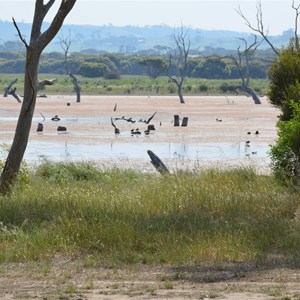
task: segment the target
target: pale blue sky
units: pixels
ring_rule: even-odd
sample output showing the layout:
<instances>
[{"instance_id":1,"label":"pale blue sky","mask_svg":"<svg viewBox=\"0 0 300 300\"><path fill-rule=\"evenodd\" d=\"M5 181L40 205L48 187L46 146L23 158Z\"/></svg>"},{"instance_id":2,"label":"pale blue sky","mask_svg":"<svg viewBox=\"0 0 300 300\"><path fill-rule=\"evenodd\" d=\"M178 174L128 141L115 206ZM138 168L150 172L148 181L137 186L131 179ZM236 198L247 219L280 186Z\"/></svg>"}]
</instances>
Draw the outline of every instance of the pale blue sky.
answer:
<instances>
[{"instance_id":1,"label":"pale blue sky","mask_svg":"<svg viewBox=\"0 0 300 300\"><path fill-rule=\"evenodd\" d=\"M243 0L236 1L218 0L202 0L186 1L174 0L176 1L166 0L162 1L158 0L149 1L143 0L134 1L120 0L112 0L108 1L98 0L78 0L74 8L66 19L66 23L71 24L85 24L96 25L111 24L116 26L123 25L138 25L142 26L146 25L165 24L172 26L178 26L182 23L185 26L204 29L222 29L238 31L250 31L243 20L235 10L240 7L246 16L255 24L256 20L256 0L249 1ZM262 0L263 16L265 27L269 29L269 34L279 34L290 28L294 28L295 11L291 8L292 0ZM0 0L0 19L10 21L13 16L17 22L31 22L34 8L35 0L20 0L16 1L12 0ZM52 10L53 12L58 6L60 1L57 0ZM50 20L52 14L50 14L47 20ZM295 0L297 5L300 1Z\"/></svg>"}]
</instances>

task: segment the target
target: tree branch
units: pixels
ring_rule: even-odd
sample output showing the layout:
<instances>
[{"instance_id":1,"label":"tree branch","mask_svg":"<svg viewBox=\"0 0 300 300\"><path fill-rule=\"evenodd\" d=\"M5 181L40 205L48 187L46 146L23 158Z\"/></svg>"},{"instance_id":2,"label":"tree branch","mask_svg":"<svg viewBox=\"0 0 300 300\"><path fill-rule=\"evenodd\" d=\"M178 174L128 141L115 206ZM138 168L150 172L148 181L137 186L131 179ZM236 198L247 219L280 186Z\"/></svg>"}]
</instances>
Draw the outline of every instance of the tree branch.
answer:
<instances>
[{"instance_id":1,"label":"tree branch","mask_svg":"<svg viewBox=\"0 0 300 300\"><path fill-rule=\"evenodd\" d=\"M27 49L29 47L26 41L23 36L22 36L19 28L14 18L12 18L14 26L16 29L19 37Z\"/></svg>"},{"instance_id":2,"label":"tree branch","mask_svg":"<svg viewBox=\"0 0 300 300\"><path fill-rule=\"evenodd\" d=\"M267 42L273 51L276 55L279 55L279 51L276 48L271 42L268 37L268 30L266 33L264 29L263 18L261 2L262 1L258 0L256 5L257 11L256 18L257 22L257 26L255 28L243 13L240 7L236 11L245 21L247 26L253 31L258 33L262 36L263 40Z\"/></svg>"},{"instance_id":3,"label":"tree branch","mask_svg":"<svg viewBox=\"0 0 300 300\"><path fill-rule=\"evenodd\" d=\"M37 43L39 46L41 51L45 48L57 33L61 27L64 21L64 20L73 7L76 1L77 0L62 0L59 8L50 26L46 31L39 35L37 39ZM48 4L50 4L55 0L50 0Z\"/></svg>"},{"instance_id":4,"label":"tree branch","mask_svg":"<svg viewBox=\"0 0 300 300\"><path fill-rule=\"evenodd\" d=\"M295 11L296 16L295 17L295 30L294 28L295 43L296 49L299 49L299 41L298 32L297 34L298 30L298 18L300 13L299 11L300 7L300 3L297 7L295 4L295 1L293 0L292 3L292 7Z\"/></svg>"}]
</instances>

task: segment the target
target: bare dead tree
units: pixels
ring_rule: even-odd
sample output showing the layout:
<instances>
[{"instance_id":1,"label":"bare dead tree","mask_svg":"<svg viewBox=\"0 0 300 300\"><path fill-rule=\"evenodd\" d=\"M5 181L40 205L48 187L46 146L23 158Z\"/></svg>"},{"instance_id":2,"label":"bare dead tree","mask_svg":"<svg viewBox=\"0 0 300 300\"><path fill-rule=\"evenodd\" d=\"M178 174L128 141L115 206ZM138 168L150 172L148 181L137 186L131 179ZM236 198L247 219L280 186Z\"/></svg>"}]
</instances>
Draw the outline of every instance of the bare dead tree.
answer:
<instances>
[{"instance_id":1,"label":"bare dead tree","mask_svg":"<svg viewBox=\"0 0 300 300\"><path fill-rule=\"evenodd\" d=\"M64 35L62 31L62 33L60 37L58 37L60 41L61 48L62 48L64 52L65 68L66 74L70 76L72 80L77 97L76 102L80 102L81 99L80 94L80 90L79 82L76 76L70 72L70 70L68 60L69 51L72 43L74 40L74 38L72 38L70 30L67 36Z\"/></svg>"},{"instance_id":2,"label":"bare dead tree","mask_svg":"<svg viewBox=\"0 0 300 300\"><path fill-rule=\"evenodd\" d=\"M47 29L42 33L42 25L45 17L56 0L49 0L45 5L43 0L35 0L35 8L29 45L22 35L14 19L13 18L13 23L18 33L19 37L25 46L26 50L26 59L24 79L24 97L12 145L5 163L0 179L0 193L4 195L9 193L16 180L23 158L27 145L32 122L32 118L34 113L38 88L38 70L40 58L42 52L55 36L61 27L66 17L72 9L77 0L61 0L60 5L52 21Z\"/></svg>"},{"instance_id":3,"label":"bare dead tree","mask_svg":"<svg viewBox=\"0 0 300 300\"><path fill-rule=\"evenodd\" d=\"M70 72L69 67L68 60L69 50L73 41L74 41L74 38L72 38L70 30L67 36L66 37L62 31L61 36L58 37L59 41L60 39L60 45L64 52L65 70L67 75Z\"/></svg>"},{"instance_id":4,"label":"bare dead tree","mask_svg":"<svg viewBox=\"0 0 300 300\"><path fill-rule=\"evenodd\" d=\"M256 7L257 7L256 22L256 26L252 25L248 18L245 16L240 7L236 10L239 15L245 20L247 26L253 31L261 35L264 41L267 42L273 51L278 57L279 53L279 50L273 45L268 36L268 30L266 31L264 27L263 18L263 14L262 9L261 0L257 0ZM294 37L296 50L297 49L299 49L298 25L298 19L300 12L300 4L296 5L294 0L292 0L292 9L294 9L295 13Z\"/></svg>"},{"instance_id":5,"label":"bare dead tree","mask_svg":"<svg viewBox=\"0 0 300 300\"><path fill-rule=\"evenodd\" d=\"M255 36L254 35L254 40L249 46L248 43L244 38L240 38L240 40L244 42L244 50L242 50L238 46L237 53L237 58L233 55L230 56L230 57L234 63L240 75L241 81L242 79L242 83L241 85L236 87L236 89L239 89L248 93L252 96L252 100L253 99L255 104L261 104L261 102L259 98L254 89L250 87L249 82L250 84L250 57L253 56L256 50L263 40L257 41L257 37Z\"/></svg>"},{"instance_id":6,"label":"bare dead tree","mask_svg":"<svg viewBox=\"0 0 300 300\"><path fill-rule=\"evenodd\" d=\"M256 27L253 25L251 23L247 17L245 16L240 7L238 8L240 9L236 10L239 15L245 20L247 26L253 31L257 33L262 36L263 40L269 44L269 45L276 55L279 55L279 50L273 45L268 36L268 30L266 31L264 27L263 19L263 15L261 1L259 0L256 3L257 12L256 15Z\"/></svg>"},{"instance_id":7,"label":"bare dead tree","mask_svg":"<svg viewBox=\"0 0 300 300\"><path fill-rule=\"evenodd\" d=\"M188 66L189 68L188 62L190 47L190 40L188 36L188 31L184 29L182 25L178 34L174 33L174 39L176 46L173 55L170 55L169 60L169 64L167 70L167 75L173 83L175 83L180 101L180 103L185 103L182 92L183 83L188 74ZM173 76L171 73L172 68L175 69L175 73Z\"/></svg>"}]
</instances>

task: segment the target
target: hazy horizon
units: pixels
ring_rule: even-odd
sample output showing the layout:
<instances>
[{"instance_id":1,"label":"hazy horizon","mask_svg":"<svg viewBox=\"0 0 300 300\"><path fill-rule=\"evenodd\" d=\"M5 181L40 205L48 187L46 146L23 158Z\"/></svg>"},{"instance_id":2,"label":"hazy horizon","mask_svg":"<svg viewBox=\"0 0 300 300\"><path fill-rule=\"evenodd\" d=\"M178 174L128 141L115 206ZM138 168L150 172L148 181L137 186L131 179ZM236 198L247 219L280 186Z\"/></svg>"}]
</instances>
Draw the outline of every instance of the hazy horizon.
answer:
<instances>
[{"instance_id":1,"label":"hazy horizon","mask_svg":"<svg viewBox=\"0 0 300 300\"><path fill-rule=\"evenodd\" d=\"M240 7L243 12L252 23L256 26L256 0L247 1L243 0L237 1L216 0L208 1L199 0L189 1L170 0L158 1L160 0L148 1L143 0L135 1L118 0L104 1L78 0L73 9L65 21L65 24L84 25L105 25L124 26L128 25L137 26L165 25L176 27L182 24L187 27L214 30L229 30L243 32L250 32L250 30L236 10ZM264 26L268 30L270 35L277 35L289 29L294 28L295 12L291 7L291 1L267 0L262 2ZM0 0L0 20L5 21L11 21L12 16L19 22L32 23L35 0L22 0L14 1ZM59 5L59 0L54 6L45 20L50 21L54 14L55 10Z\"/></svg>"}]
</instances>

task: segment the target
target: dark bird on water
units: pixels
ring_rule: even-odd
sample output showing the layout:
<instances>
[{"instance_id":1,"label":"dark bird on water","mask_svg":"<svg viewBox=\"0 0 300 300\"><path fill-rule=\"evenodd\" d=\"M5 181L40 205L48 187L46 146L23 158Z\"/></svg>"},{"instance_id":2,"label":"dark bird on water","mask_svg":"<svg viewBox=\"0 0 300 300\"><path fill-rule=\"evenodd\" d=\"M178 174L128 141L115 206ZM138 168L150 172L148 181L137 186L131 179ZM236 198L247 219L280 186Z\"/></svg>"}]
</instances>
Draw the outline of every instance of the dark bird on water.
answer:
<instances>
[{"instance_id":1,"label":"dark bird on water","mask_svg":"<svg viewBox=\"0 0 300 300\"><path fill-rule=\"evenodd\" d=\"M138 128L137 129L133 130L135 129L131 129L131 134L133 135L137 135L141 134L141 133Z\"/></svg>"},{"instance_id":2,"label":"dark bird on water","mask_svg":"<svg viewBox=\"0 0 300 300\"><path fill-rule=\"evenodd\" d=\"M58 115L56 115L50 119L53 121L60 121L60 117L59 119Z\"/></svg>"}]
</instances>

